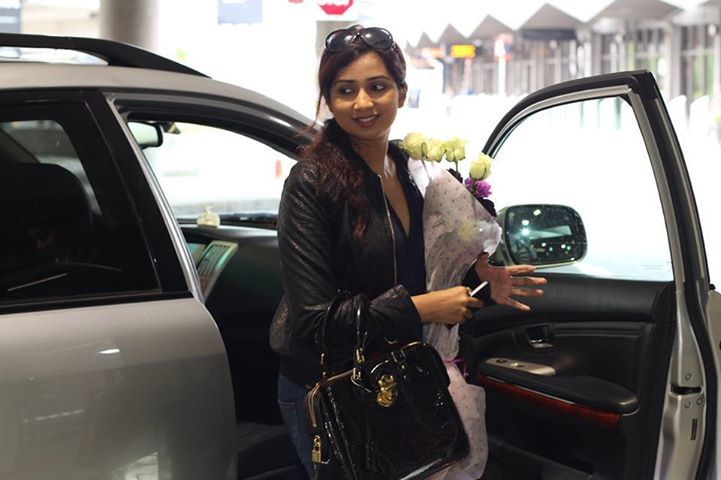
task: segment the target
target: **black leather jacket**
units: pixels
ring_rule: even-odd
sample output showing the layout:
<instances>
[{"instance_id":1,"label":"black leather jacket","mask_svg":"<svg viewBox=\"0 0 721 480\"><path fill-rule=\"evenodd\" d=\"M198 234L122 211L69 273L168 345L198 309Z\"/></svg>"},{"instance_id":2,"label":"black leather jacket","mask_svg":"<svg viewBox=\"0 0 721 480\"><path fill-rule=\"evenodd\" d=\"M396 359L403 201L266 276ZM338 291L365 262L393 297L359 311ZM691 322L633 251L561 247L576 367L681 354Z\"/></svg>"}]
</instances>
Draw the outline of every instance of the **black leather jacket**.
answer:
<instances>
[{"instance_id":1,"label":"black leather jacket","mask_svg":"<svg viewBox=\"0 0 721 480\"><path fill-rule=\"evenodd\" d=\"M370 341L383 337L403 343L419 339L422 331L419 314L405 288L396 282L395 252L390 213L380 179L353 149L346 149L346 158L363 171L370 212L363 245L359 245L352 235L356 215L346 202L336 202L317 191L317 174L311 162L300 161L292 169L285 183L278 216L278 237L284 289L284 296L272 322L270 336L271 346L280 356L280 373L296 384L310 385L320 377L319 353L314 341L315 334L324 320L329 305L341 290L355 295L364 294L371 299L367 322L372 329ZM326 339L335 355L350 358L355 339L355 313L353 306L358 298L351 298L341 302L337 314L328 322ZM406 154L392 142L389 146L389 155L396 161L398 174L409 176Z\"/></svg>"}]
</instances>

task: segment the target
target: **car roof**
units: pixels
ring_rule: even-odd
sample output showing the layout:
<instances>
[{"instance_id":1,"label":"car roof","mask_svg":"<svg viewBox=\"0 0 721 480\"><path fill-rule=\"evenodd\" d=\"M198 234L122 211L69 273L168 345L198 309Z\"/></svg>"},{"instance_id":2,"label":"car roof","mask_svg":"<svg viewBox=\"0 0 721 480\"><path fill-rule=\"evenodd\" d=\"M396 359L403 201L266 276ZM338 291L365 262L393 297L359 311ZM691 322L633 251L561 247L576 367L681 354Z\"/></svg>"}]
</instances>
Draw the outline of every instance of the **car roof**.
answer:
<instances>
[{"instance_id":1,"label":"car roof","mask_svg":"<svg viewBox=\"0 0 721 480\"><path fill-rule=\"evenodd\" d=\"M257 105L275 111L304 125L310 124L311 120L291 108L264 95L254 91L199 75L131 67L122 67L93 64L54 64L44 63L0 62L0 92L11 90L87 88L120 91L136 90L209 96L228 98L244 103Z\"/></svg>"}]
</instances>

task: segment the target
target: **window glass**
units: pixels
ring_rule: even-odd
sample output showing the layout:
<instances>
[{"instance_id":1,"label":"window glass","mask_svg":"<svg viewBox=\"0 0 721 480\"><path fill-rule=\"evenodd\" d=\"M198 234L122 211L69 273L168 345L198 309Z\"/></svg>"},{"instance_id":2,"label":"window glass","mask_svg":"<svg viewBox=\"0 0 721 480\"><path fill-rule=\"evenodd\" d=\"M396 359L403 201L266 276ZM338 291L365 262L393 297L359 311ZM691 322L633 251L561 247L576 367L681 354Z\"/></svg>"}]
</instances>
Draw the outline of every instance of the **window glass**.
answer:
<instances>
[{"instance_id":1,"label":"window glass","mask_svg":"<svg viewBox=\"0 0 721 480\"><path fill-rule=\"evenodd\" d=\"M512 132L497 154L493 164L493 172L489 179L497 208L523 204L559 204L569 206L578 212L585 226L588 242L587 254L582 260L569 266L549 267L550 271L569 272L592 276L644 280L671 280L672 272L667 236L657 188L644 142L631 107L619 97L573 103L542 110L529 117Z\"/></svg>"},{"instance_id":2,"label":"window glass","mask_svg":"<svg viewBox=\"0 0 721 480\"><path fill-rule=\"evenodd\" d=\"M218 214L277 213L284 180L295 161L270 147L252 138L225 129L191 123L172 122L163 124L163 143L158 147L145 148L144 152L176 216L183 218L195 218L208 207Z\"/></svg>"},{"instance_id":3,"label":"window glass","mask_svg":"<svg viewBox=\"0 0 721 480\"><path fill-rule=\"evenodd\" d=\"M78 178L83 186L93 209L95 213L99 213L99 206L84 169L70 140L60 124L52 120L25 120L25 121L3 122L0 127L3 131L35 157L41 163L58 165L68 170Z\"/></svg>"},{"instance_id":4,"label":"window glass","mask_svg":"<svg viewBox=\"0 0 721 480\"><path fill-rule=\"evenodd\" d=\"M155 289L157 285L152 265L128 197L125 193L104 142L85 107L72 105L13 108L0 107L0 197L5 208L2 247L0 251L0 302L15 302L30 299L54 299Z\"/></svg>"}]
</instances>

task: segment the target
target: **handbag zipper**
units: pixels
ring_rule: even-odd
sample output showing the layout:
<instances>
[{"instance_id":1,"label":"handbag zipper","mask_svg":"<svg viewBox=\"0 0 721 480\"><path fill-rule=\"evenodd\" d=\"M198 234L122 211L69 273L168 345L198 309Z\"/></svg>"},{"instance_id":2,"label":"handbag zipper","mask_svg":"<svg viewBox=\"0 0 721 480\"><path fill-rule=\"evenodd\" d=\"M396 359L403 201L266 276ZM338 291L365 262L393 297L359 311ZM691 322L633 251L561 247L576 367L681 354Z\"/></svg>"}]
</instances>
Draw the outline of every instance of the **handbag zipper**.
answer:
<instances>
[{"instance_id":1,"label":"handbag zipper","mask_svg":"<svg viewBox=\"0 0 721 480\"><path fill-rule=\"evenodd\" d=\"M390 228L392 244L393 266L393 276L394 280L392 284L397 285L397 270L395 237L389 208L387 199L384 192L382 180L381 176L377 174L381 188L385 206L389 228Z\"/></svg>"}]
</instances>

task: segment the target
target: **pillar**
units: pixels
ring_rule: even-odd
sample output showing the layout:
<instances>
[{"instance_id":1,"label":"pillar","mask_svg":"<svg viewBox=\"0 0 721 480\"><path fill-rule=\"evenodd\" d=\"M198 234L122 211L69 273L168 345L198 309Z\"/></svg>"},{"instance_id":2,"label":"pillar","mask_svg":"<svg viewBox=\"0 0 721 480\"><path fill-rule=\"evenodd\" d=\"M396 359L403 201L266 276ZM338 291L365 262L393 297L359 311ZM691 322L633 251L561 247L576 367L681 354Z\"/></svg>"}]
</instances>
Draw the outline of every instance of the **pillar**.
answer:
<instances>
[{"instance_id":1,"label":"pillar","mask_svg":"<svg viewBox=\"0 0 721 480\"><path fill-rule=\"evenodd\" d=\"M135 45L156 52L158 48L159 0L100 0L100 37Z\"/></svg>"}]
</instances>

